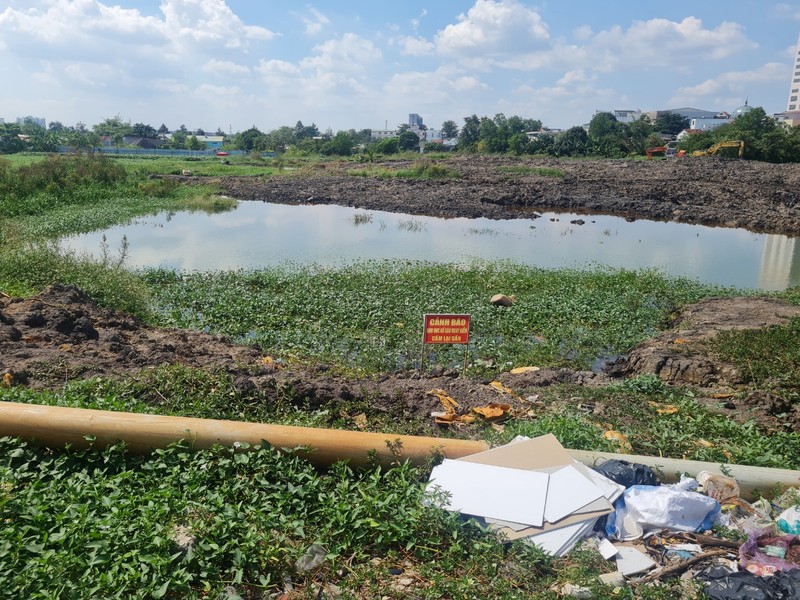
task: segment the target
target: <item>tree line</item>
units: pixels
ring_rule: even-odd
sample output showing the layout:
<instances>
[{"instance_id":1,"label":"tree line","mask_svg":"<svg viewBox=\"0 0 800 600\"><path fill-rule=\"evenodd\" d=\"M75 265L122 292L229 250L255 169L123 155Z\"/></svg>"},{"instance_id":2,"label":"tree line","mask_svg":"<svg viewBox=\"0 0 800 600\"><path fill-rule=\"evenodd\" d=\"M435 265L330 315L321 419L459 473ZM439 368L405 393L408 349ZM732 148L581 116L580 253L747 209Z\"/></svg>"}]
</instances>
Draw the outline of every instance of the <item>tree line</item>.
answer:
<instances>
[{"instance_id":1,"label":"tree line","mask_svg":"<svg viewBox=\"0 0 800 600\"><path fill-rule=\"evenodd\" d=\"M419 135L406 124L399 125L393 138L373 139L371 129L320 132L316 124L306 125L300 120L293 126L284 126L264 133L255 126L230 136L218 129L215 134L225 137L224 148L251 152L294 153L304 155L348 156L359 153L369 157L419 150L421 145L443 151L449 150L465 153L621 158L644 155L648 148L660 146L689 126L689 119L673 113L663 113L653 121L645 116L632 122L621 122L610 112L597 112L587 126L576 126L560 132L545 131L540 120L499 114L493 117L472 115L465 117L460 128L454 120L442 122L440 141L424 144ZM128 124L117 115L89 128L81 123L71 127L54 120L46 129L31 121L15 124L0 124L0 154L24 151L54 152L63 144L79 149L88 149L99 146L104 138L119 146L128 135L159 140L160 147L202 150L206 145L197 138L206 134L203 130L190 131L183 124L167 138L168 128L163 123L158 129L143 123ZM759 107L741 115L729 123L709 131L693 133L682 138L678 147L688 153L706 149L721 141L740 140L745 142L745 158L771 162L800 162L800 127L790 127L768 115ZM443 143L455 140L455 144Z\"/></svg>"}]
</instances>

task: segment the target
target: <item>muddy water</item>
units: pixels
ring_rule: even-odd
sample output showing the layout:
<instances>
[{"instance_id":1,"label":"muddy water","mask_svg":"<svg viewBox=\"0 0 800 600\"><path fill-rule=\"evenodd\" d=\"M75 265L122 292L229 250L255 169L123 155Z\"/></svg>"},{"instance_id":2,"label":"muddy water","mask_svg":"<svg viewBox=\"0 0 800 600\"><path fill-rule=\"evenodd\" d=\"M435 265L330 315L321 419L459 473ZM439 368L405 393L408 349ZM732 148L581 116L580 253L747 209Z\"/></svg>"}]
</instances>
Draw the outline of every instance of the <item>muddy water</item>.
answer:
<instances>
[{"instance_id":1,"label":"muddy water","mask_svg":"<svg viewBox=\"0 0 800 600\"><path fill-rule=\"evenodd\" d=\"M335 265L361 259L401 259L459 263L503 259L546 268L576 267L655 268L668 275L690 277L704 282L749 289L780 290L800 284L800 239L777 235L756 234L741 230L645 221L630 222L614 217L547 213L536 219L500 220L423 217L334 206L293 206L242 201L234 211L213 215L201 213L165 213L126 225L62 240L63 247L100 256L105 235L108 253L114 258L126 238L128 246L127 265L132 268L157 267L188 270L251 269L287 263Z\"/></svg>"}]
</instances>

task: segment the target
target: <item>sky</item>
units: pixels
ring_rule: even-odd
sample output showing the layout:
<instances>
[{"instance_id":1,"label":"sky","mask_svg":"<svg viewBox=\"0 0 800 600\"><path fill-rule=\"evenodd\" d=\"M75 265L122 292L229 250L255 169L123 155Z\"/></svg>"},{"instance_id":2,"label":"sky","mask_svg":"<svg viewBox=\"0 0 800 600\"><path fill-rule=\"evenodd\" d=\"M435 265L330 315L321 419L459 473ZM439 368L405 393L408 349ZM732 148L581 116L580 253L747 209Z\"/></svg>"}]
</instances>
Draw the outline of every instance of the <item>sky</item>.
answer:
<instances>
[{"instance_id":1,"label":"sky","mask_svg":"<svg viewBox=\"0 0 800 600\"><path fill-rule=\"evenodd\" d=\"M541 120L546 127L562 129L587 123L597 110L662 110L684 107L731 112L746 102L774 114L786 109L800 26L800 2L774 2L767 0L674 0L668 1L528 0L320 0L310 3L270 0L0 0L0 117L8 121L29 115L70 125L80 122L90 126L115 115L127 122L235 132L254 126L265 132L301 121L325 131L395 128L416 112L428 127L438 129L446 119L462 125L464 117L502 114Z\"/></svg>"}]
</instances>

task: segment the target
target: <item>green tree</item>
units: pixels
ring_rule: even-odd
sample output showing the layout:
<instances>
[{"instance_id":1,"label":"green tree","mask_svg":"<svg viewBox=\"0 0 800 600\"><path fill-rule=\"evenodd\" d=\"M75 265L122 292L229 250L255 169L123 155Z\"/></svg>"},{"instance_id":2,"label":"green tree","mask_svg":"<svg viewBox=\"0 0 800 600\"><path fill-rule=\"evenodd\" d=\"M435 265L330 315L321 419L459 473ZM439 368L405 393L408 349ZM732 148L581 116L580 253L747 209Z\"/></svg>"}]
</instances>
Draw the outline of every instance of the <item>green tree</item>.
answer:
<instances>
[{"instance_id":1,"label":"green tree","mask_svg":"<svg viewBox=\"0 0 800 600\"><path fill-rule=\"evenodd\" d=\"M320 150L322 154L327 155L349 156L352 154L355 143L351 132L344 131L340 131L330 140L324 143Z\"/></svg>"},{"instance_id":2,"label":"green tree","mask_svg":"<svg viewBox=\"0 0 800 600\"><path fill-rule=\"evenodd\" d=\"M654 128L656 132L674 136L690 126L690 122L689 118L677 113L665 112L658 115L653 123Z\"/></svg>"},{"instance_id":3,"label":"green tree","mask_svg":"<svg viewBox=\"0 0 800 600\"><path fill-rule=\"evenodd\" d=\"M248 152L252 152L254 150L262 150L266 148L267 142L266 135L260 131L257 127L253 126L245 131L238 133L233 136L232 144L234 148Z\"/></svg>"},{"instance_id":4,"label":"green tree","mask_svg":"<svg viewBox=\"0 0 800 600\"><path fill-rule=\"evenodd\" d=\"M131 128L131 133L136 136L144 138L155 139L158 137L158 132L155 128L150 125L141 123L135 123Z\"/></svg>"},{"instance_id":5,"label":"green tree","mask_svg":"<svg viewBox=\"0 0 800 600\"><path fill-rule=\"evenodd\" d=\"M584 128L579 126L575 126L567 130L556 135L552 148L553 154L557 156L580 156L588 154L590 140L588 135Z\"/></svg>"},{"instance_id":6,"label":"green tree","mask_svg":"<svg viewBox=\"0 0 800 600\"><path fill-rule=\"evenodd\" d=\"M464 125L462 126L460 135L458 139L458 149L470 152L476 151L478 142L480 138L481 128L481 120L475 114L464 118Z\"/></svg>"},{"instance_id":7,"label":"green tree","mask_svg":"<svg viewBox=\"0 0 800 600\"><path fill-rule=\"evenodd\" d=\"M634 154L643 155L648 147L652 147L649 141L650 137L655 133L649 118L644 116L630 123L624 124L624 137L628 151ZM659 137L656 145L661 145L661 140Z\"/></svg>"},{"instance_id":8,"label":"green tree","mask_svg":"<svg viewBox=\"0 0 800 600\"><path fill-rule=\"evenodd\" d=\"M372 146L376 152L388 155L399 153L400 147L397 138L384 138L375 141Z\"/></svg>"},{"instance_id":9,"label":"green tree","mask_svg":"<svg viewBox=\"0 0 800 600\"><path fill-rule=\"evenodd\" d=\"M398 144L401 151L411 151L419 149L420 140L419 136L408 128L407 126L405 130L401 131L397 138Z\"/></svg>"},{"instance_id":10,"label":"green tree","mask_svg":"<svg viewBox=\"0 0 800 600\"><path fill-rule=\"evenodd\" d=\"M20 137L21 129L17 124L5 123L7 124L0 124L0 153L9 154L21 152L25 149L25 144Z\"/></svg>"},{"instance_id":11,"label":"green tree","mask_svg":"<svg viewBox=\"0 0 800 600\"><path fill-rule=\"evenodd\" d=\"M620 123L613 114L606 112L597 112L589 123L588 137L592 144L594 153L606 157L618 157L626 154L625 131L624 124Z\"/></svg>"},{"instance_id":12,"label":"green tree","mask_svg":"<svg viewBox=\"0 0 800 600\"><path fill-rule=\"evenodd\" d=\"M200 141L194 133L189 138L186 143L186 148L190 150L195 151L203 150L206 146L205 142Z\"/></svg>"},{"instance_id":13,"label":"green tree","mask_svg":"<svg viewBox=\"0 0 800 600\"><path fill-rule=\"evenodd\" d=\"M442 135L444 139L454 139L458 137L458 127L455 121L451 120L447 120L442 123L441 130Z\"/></svg>"}]
</instances>

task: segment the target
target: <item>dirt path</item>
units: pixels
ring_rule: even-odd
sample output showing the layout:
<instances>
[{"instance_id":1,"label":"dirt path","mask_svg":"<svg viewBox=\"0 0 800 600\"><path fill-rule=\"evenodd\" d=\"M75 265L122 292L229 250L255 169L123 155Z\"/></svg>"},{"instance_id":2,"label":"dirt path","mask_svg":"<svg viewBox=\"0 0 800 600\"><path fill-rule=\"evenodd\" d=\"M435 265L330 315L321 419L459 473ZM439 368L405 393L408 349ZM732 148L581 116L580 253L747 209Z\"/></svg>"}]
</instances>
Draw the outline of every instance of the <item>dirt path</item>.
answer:
<instances>
[{"instance_id":1,"label":"dirt path","mask_svg":"<svg viewBox=\"0 0 800 600\"><path fill-rule=\"evenodd\" d=\"M597 160L517 159L502 157L458 156L441 163L461 174L459 178L426 180L403 178L358 177L347 173L365 169L396 169L408 167L410 163L374 163L332 162L318 165L315 169L266 179L258 177L232 177L213 180L228 194L239 199L292 204L335 204L375 210L446 217L529 218L539 212L549 211L615 215L631 219L646 219L739 228L760 232L800 235L800 164L777 165L748 161L707 158L688 158L669 160ZM544 174L536 169L560 170L564 177ZM514 167L528 168L526 173L508 171Z\"/></svg>"},{"instance_id":2,"label":"dirt path","mask_svg":"<svg viewBox=\"0 0 800 600\"><path fill-rule=\"evenodd\" d=\"M675 320L675 328L635 348L628 361L615 365L609 374L549 368L517 375L504 373L497 378L507 387L521 391L519 397L502 393L488 383L459 377L457 372L426 376L415 373L390 373L373 380L353 380L334 376L322 368L312 369L296 366L280 369L263 361L263 356L250 347L232 344L222 338L194 331L153 328L125 314L99 307L79 289L69 286L52 286L37 297L26 299L0 297L0 376L7 374L5 383L42 389L60 389L67 381L97 376L112 379L137 377L142 371L165 365L180 365L226 373L245 397L277 401L289 391L306 406L321 407L356 398L369 398L371 410L399 419L414 420L420 424L416 430L435 435L436 428L430 413L443 410L441 402L430 390L439 388L459 401L462 411L494 402L509 403L514 411L522 413L535 409L535 402L527 398L542 388L563 383L587 386L607 385L613 378L653 372L671 383L694 386L707 391L741 386L741 379L732 366L719 363L705 352L703 341L727 328L757 328L785 322L800 312L800 307L769 299L735 298L709 300L686 308ZM800 426L800 407L775 407L775 399L766 395L750 394L738 405L731 399L728 408L731 415L758 419L768 428L778 420L784 428L787 420Z\"/></svg>"}]
</instances>

